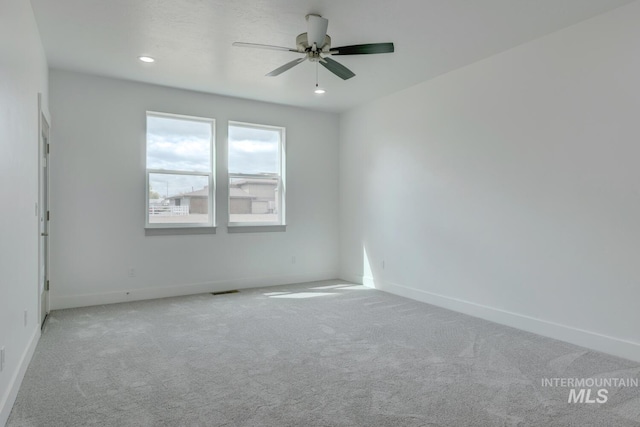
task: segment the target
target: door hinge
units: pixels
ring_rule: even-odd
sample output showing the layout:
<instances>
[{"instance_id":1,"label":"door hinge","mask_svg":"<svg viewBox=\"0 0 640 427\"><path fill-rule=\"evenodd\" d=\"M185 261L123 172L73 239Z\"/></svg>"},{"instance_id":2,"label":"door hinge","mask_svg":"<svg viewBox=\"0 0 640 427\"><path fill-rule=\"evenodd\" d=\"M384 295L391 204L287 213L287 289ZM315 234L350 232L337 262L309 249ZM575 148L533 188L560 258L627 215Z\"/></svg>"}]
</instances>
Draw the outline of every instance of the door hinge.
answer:
<instances>
[{"instance_id":1,"label":"door hinge","mask_svg":"<svg viewBox=\"0 0 640 427\"><path fill-rule=\"evenodd\" d=\"M47 211L47 215L46 218L48 222L50 219L50 211Z\"/></svg>"},{"instance_id":2,"label":"door hinge","mask_svg":"<svg viewBox=\"0 0 640 427\"><path fill-rule=\"evenodd\" d=\"M45 290L48 291L49 291L50 287L50 281L48 280L46 280L46 285Z\"/></svg>"},{"instance_id":3,"label":"door hinge","mask_svg":"<svg viewBox=\"0 0 640 427\"><path fill-rule=\"evenodd\" d=\"M47 143L47 154L51 153L50 152L50 145L51 144Z\"/></svg>"}]
</instances>

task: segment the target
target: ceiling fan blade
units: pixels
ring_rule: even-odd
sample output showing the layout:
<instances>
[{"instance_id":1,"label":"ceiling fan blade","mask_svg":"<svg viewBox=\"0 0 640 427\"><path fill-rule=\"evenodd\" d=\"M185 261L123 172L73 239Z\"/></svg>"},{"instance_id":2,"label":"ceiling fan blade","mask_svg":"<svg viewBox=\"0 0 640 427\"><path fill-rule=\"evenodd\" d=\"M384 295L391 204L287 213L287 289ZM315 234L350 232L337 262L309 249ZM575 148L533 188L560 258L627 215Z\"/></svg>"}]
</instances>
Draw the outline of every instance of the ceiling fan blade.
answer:
<instances>
[{"instance_id":1,"label":"ceiling fan blade","mask_svg":"<svg viewBox=\"0 0 640 427\"><path fill-rule=\"evenodd\" d=\"M320 61L320 64L333 73L344 80L346 80L355 76L353 72L341 64L336 61L332 59L327 57Z\"/></svg>"},{"instance_id":2,"label":"ceiling fan blade","mask_svg":"<svg viewBox=\"0 0 640 427\"><path fill-rule=\"evenodd\" d=\"M267 74L265 75L268 76L277 76L286 71L299 64L303 62L308 58L306 56L289 62L278 68Z\"/></svg>"},{"instance_id":3,"label":"ceiling fan blade","mask_svg":"<svg viewBox=\"0 0 640 427\"><path fill-rule=\"evenodd\" d=\"M311 14L307 15L308 26L307 37L308 45L311 46L315 43L318 49L322 49L325 43L325 37L327 32L328 24L328 20L318 15Z\"/></svg>"},{"instance_id":4,"label":"ceiling fan blade","mask_svg":"<svg viewBox=\"0 0 640 427\"><path fill-rule=\"evenodd\" d=\"M382 43L366 44L345 46L339 47L335 47L331 48L330 53L333 55L350 55L369 54L390 53L394 52L394 44L390 42L388 43Z\"/></svg>"},{"instance_id":5,"label":"ceiling fan blade","mask_svg":"<svg viewBox=\"0 0 640 427\"><path fill-rule=\"evenodd\" d=\"M268 45L251 43L235 42L232 45L236 47L241 47L256 48L272 50L285 51L298 52L298 50L284 47Z\"/></svg>"}]
</instances>

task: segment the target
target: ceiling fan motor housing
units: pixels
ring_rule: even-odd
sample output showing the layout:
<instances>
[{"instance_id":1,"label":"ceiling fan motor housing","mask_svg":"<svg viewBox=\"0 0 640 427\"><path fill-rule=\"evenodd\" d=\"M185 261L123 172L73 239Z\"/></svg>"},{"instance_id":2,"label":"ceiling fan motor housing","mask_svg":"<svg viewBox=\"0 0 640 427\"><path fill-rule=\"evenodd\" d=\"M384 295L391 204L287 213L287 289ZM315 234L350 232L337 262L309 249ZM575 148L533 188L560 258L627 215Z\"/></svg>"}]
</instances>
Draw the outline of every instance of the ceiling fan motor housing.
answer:
<instances>
[{"instance_id":1,"label":"ceiling fan motor housing","mask_svg":"<svg viewBox=\"0 0 640 427\"><path fill-rule=\"evenodd\" d=\"M301 33L296 38L296 46L299 52L305 53L311 50L312 46L309 46L307 33ZM325 35L324 43L323 46L317 46L318 50L319 50L325 53L329 52L331 45L331 38L329 35Z\"/></svg>"}]
</instances>

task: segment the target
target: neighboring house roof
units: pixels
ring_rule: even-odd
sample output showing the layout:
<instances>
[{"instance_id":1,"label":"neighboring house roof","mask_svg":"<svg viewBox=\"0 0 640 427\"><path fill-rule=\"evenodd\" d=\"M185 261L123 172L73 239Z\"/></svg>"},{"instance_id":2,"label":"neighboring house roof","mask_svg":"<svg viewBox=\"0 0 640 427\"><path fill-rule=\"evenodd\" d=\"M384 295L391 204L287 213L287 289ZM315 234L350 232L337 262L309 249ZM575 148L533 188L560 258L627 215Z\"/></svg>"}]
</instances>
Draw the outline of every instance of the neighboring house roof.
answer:
<instances>
[{"instance_id":1,"label":"neighboring house roof","mask_svg":"<svg viewBox=\"0 0 640 427\"><path fill-rule=\"evenodd\" d=\"M235 187L247 184L269 185L273 186L277 185L278 181L278 180L274 178L272 179L253 179L249 178L245 179L239 179L235 178L233 183L232 181L231 186L231 187Z\"/></svg>"},{"instance_id":2,"label":"neighboring house roof","mask_svg":"<svg viewBox=\"0 0 640 427\"><path fill-rule=\"evenodd\" d=\"M235 187L231 187L230 190L230 197L233 198L240 198L255 199L256 197L257 196L252 195L245 191L239 188Z\"/></svg>"},{"instance_id":3,"label":"neighboring house roof","mask_svg":"<svg viewBox=\"0 0 640 427\"><path fill-rule=\"evenodd\" d=\"M229 190L230 190L230 198L241 198L256 199L258 197L241 188L243 186L249 184L267 185L276 187L278 183L277 179L243 179L231 183ZM188 198L203 198L209 196L208 186L204 187L204 188L190 192L178 194L173 196L167 197L166 200Z\"/></svg>"},{"instance_id":4,"label":"neighboring house roof","mask_svg":"<svg viewBox=\"0 0 640 427\"><path fill-rule=\"evenodd\" d=\"M209 195L208 186L205 186L204 188L190 192L187 193L183 193L168 197L167 199L175 199L187 197L208 197Z\"/></svg>"}]
</instances>

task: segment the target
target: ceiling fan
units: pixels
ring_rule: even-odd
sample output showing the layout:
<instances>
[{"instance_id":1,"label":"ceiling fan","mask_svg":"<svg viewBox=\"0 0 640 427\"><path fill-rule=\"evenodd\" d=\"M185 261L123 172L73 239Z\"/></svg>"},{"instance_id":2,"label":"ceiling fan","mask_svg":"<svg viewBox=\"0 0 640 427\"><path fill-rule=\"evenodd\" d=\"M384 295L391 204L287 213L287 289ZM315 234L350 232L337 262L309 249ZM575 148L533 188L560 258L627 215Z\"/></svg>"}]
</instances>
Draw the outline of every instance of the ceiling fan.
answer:
<instances>
[{"instance_id":1,"label":"ceiling fan","mask_svg":"<svg viewBox=\"0 0 640 427\"><path fill-rule=\"evenodd\" d=\"M328 20L316 14L310 14L305 17L308 23L308 31L296 36L296 48L291 48L261 44L234 42L232 46L295 52L305 56L287 63L265 75L268 76L277 76L299 64L307 60L318 63L337 76L345 80L352 78L356 75L346 67L329 57L339 55L354 55L388 53L394 52L394 43L382 43L364 44L335 47L331 47L331 37L327 34Z\"/></svg>"}]
</instances>

